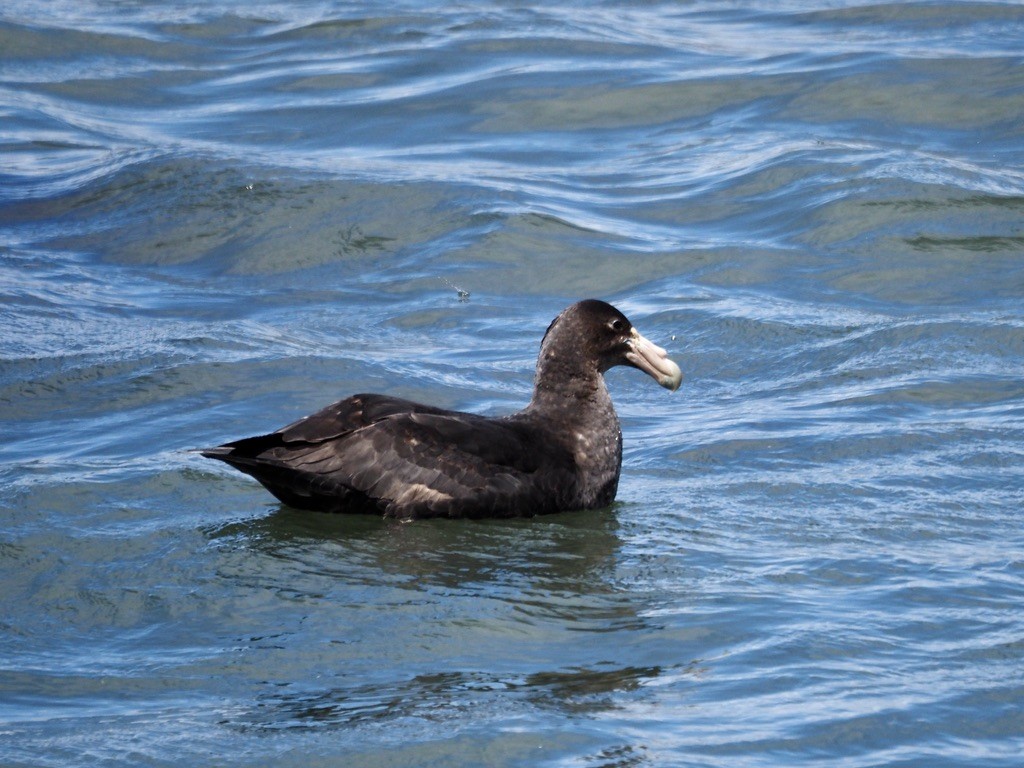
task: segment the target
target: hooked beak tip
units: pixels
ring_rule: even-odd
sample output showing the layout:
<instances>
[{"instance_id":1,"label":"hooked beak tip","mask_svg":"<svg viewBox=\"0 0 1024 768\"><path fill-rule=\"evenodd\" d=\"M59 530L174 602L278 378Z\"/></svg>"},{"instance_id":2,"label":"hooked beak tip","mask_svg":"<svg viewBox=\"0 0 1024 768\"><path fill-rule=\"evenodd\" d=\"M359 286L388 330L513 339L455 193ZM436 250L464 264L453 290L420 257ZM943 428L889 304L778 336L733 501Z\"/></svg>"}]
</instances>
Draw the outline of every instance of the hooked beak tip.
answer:
<instances>
[{"instance_id":1,"label":"hooked beak tip","mask_svg":"<svg viewBox=\"0 0 1024 768\"><path fill-rule=\"evenodd\" d=\"M674 370L670 373L663 376L658 383L663 387L673 392L679 389L682 381L682 373L678 366L672 361L666 358L664 362L671 365Z\"/></svg>"},{"instance_id":2,"label":"hooked beak tip","mask_svg":"<svg viewBox=\"0 0 1024 768\"><path fill-rule=\"evenodd\" d=\"M678 365L668 357L665 350L652 343L644 337L634 328L631 335L631 350L626 356L627 360L634 366L645 372L657 381L659 385L673 392L677 390L681 384L682 378L682 373Z\"/></svg>"}]
</instances>

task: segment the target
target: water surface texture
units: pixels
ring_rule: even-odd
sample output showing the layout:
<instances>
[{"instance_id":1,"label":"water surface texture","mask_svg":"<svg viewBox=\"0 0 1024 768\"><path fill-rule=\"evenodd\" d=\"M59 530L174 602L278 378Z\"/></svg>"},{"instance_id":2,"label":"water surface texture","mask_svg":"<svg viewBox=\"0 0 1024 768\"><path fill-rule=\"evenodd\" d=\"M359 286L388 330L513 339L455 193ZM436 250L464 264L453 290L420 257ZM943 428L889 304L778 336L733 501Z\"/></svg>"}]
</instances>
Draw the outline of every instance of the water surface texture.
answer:
<instances>
[{"instance_id":1,"label":"water surface texture","mask_svg":"<svg viewBox=\"0 0 1024 768\"><path fill-rule=\"evenodd\" d=\"M1024 5L1002 2L427 3L13 0L0 11L0 762L5 766L722 766L1021 766L1024 720ZM508 413L528 401L536 347L550 319L568 303L591 295L614 302L682 365L685 385L672 396L635 370L608 373L626 439L622 482L613 508L524 521L395 523L283 509L254 482L189 450L272 429L350 393L375 390L482 413Z\"/></svg>"}]
</instances>

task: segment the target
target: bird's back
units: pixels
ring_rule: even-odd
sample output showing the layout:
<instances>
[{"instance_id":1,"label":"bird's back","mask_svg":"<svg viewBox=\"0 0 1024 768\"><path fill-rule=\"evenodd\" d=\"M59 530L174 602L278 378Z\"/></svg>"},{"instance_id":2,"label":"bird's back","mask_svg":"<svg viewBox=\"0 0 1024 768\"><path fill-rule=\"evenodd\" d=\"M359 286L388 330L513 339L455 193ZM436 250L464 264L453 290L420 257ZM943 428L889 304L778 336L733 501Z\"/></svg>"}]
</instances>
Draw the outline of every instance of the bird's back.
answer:
<instances>
[{"instance_id":1,"label":"bird's back","mask_svg":"<svg viewBox=\"0 0 1024 768\"><path fill-rule=\"evenodd\" d=\"M525 418L496 419L440 409L397 398L363 394L347 398L271 434L241 440L203 452L207 457L219 459L254 477L284 503L302 508L341 512L376 512L395 518L452 517L506 517L542 514L572 507L578 484L572 455L546 429L542 421Z\"/></svg>"}]
</instances>

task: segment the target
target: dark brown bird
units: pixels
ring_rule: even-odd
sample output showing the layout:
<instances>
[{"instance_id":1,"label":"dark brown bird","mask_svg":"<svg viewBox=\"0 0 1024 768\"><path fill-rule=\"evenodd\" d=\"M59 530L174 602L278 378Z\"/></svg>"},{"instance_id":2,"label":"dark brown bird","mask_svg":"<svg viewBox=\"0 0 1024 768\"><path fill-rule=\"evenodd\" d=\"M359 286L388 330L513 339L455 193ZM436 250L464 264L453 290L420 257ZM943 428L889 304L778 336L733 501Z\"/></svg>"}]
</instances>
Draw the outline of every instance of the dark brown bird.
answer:
<instances>
[{"instance_id":1,"label":"dark brown bird","mask_svg":"<svg viewBox=\"0 0 1024 768\"><path fill-rule=\"evenodd\" d=\"M278 499L292 507L333 512L369 512L400 519L437 517L468 518L527 516L608 506L616 495L622 456L621 429L602 375L613 365L637 367L674 392L682 379L680 369L661 349L644 338L618 309L599 300L585 300L568 307L553 320L542 340L531 402L519 413L497 418L446 410L378 394L356 394L270 434L240 440L202 451L203 456L220 460L257 479Z\"/></svg>"}]
</instances>

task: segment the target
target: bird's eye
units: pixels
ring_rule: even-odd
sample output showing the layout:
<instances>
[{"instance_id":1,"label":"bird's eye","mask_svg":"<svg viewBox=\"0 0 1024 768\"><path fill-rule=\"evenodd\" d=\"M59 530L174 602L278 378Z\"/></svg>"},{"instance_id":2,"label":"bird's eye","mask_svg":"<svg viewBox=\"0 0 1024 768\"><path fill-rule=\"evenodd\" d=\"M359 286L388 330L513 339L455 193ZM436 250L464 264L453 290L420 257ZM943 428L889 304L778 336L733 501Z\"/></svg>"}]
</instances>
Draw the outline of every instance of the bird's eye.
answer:
<instances>
[{"instance_id":1,"label":"bird's eye","mask_svg":"<svg viewBox=\"0 0 1024 768\"><path fill-rule=\"evenodd\" d=\"M613 331L620 332L624 331L625 327L624 322L620 319L615 319L609 323L609 326Z\"/></svg>"}]
</instances>

